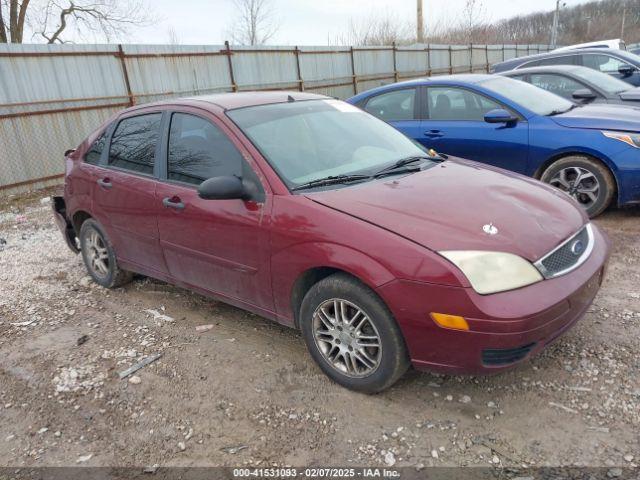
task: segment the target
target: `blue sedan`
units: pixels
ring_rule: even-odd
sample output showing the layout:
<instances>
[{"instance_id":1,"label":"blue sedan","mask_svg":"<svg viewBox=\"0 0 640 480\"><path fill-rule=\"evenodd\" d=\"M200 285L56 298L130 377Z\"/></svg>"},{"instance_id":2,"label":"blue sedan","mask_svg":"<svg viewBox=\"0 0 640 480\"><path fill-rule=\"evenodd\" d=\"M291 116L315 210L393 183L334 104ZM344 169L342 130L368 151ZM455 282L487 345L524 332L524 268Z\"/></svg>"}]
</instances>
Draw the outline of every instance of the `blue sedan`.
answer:
<instances>
[{"instance_id":1,"label":"blue sedan","mask_svg":"<svg viewBox=\"0 0 640 480\"><path fill-rule=\"evenodd\" d=\"M383 86L352 97L349 102L388 122L411 138L436 151L485 163L537 178L562 190L576 199L591 216L596 216L614 202L618 205L640 203L640 109L606 104L579 106L558 96L526 83L500 76L471 74L426 78Z\"/></svg>"}]
</instances>

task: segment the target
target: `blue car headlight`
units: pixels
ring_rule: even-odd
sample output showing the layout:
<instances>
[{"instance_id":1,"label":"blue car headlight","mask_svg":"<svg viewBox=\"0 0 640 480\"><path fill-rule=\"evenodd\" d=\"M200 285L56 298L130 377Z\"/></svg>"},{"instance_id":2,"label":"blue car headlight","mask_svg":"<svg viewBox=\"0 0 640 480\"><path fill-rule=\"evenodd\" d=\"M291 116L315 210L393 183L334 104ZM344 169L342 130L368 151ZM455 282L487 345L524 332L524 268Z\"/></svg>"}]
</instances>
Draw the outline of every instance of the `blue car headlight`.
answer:
<instances>
[{"instance_id":1,"label":"blue car headlight","mask_svg":"<svg viewBox=\"0 0 640 480\"><path fill-rule=\"evenodd\" d=\"M630 145L636 148L640 148L640 133L633 133L618 131L602 131L602 134L607 137L621 141Z\"/></svg>"}]
</instances>

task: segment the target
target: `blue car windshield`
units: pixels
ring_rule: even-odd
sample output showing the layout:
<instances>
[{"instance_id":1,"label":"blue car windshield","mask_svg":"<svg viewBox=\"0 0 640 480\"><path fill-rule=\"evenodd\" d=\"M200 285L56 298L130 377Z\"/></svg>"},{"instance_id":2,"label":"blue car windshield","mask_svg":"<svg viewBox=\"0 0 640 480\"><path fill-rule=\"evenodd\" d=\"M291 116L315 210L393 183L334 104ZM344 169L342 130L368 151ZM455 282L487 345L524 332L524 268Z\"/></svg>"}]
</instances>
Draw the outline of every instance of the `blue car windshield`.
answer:
<instances>
[{"instance_id":1,"label":"blue car windshield","mask_svg":"<svg viewBox=\"0 0 640 480\"><path fill-rule=\"evenodd\" d=\"M509 100L515 104L523 107L539 115L550 115L570 110L575 105L561 97L525 82L503 77L496 77L480 82L481 86Z\"/></svg>"}]
</instances>

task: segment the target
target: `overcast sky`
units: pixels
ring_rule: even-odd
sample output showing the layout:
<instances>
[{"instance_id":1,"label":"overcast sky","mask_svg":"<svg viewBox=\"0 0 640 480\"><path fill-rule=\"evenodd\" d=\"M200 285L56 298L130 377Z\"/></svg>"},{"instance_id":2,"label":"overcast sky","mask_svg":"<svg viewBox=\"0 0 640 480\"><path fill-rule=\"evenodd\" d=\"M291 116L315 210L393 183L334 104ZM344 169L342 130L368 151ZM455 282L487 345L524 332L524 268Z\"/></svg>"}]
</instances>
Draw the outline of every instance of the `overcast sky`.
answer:
<instances>
[{"instance_id":1,"label":"overcast sky","mask_svg":"<svg viewBox=\"0 0 640 480\"><path fill-rule=\"evenodd\" d=\"M357 23L371 15L384 16L387 11L399 18L406 18L408 22L415 22L415 0L270 0L281 24L278 33L269 43L275 45L325 45L347 31L351 18ZM232 0L151 0L148 5L154 6L161 20L152 26L141 29L128 41L139 43L169 43L169 30L173 29L181 44L219 44L229 37L228 33L234 14ZM555 8L555 0L481 0L486 19L495 21L507 17ZM454 21L463 8L465 0L423 0L425 22L428 27L445 18ZM582 4L585 0L565 0L568 5Z\"/></svg>"}]
</instances>

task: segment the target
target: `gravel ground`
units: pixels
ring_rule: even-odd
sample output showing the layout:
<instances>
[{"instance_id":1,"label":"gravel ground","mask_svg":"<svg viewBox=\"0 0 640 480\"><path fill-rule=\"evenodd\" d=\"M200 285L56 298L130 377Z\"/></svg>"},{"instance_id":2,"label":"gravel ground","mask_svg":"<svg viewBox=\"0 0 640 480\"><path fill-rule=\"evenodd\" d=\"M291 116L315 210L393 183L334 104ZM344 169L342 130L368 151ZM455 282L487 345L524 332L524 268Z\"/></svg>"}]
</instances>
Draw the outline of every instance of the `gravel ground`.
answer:
<instances>
[{"instance_id":1,"label":"gravel ground","mask_svg":"<svg viewBox=\"0 0 640 480\"><path fill-rule=\"evenodd\" d=\"M375 397L352 393L331 383L312 362L298 333L253 315L155 280L139 278L124 288L108 291L91 283L79 258L68 250L53 222L44 192L3 201L0 211L0 463L2 467L83 465L100 466L282 466L331 465L354 466L582 466L633 467L640 463L640 255L640 209L610 211L596 220L609 234L615 247L606 281L586 317L544 353L512 371L491 377L461 377L409 372L395 387ZM121 381L117 373L155 352L163 357ZM202 325L212 325L203 332L195 328Z\"/></svg>"}]
</instances>

